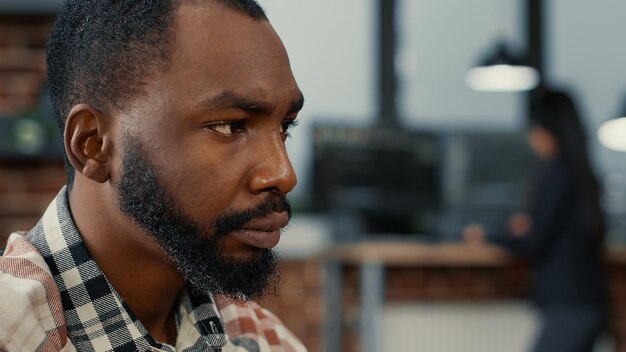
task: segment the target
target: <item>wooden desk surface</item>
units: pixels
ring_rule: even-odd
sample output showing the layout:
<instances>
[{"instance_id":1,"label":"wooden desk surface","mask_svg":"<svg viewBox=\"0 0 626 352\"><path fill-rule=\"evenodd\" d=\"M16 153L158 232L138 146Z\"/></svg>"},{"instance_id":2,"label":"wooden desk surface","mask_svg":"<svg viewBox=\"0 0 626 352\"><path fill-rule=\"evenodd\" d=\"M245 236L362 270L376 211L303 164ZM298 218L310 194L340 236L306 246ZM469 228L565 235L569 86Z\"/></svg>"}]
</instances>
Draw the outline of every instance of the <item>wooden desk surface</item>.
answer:
<instances>
[{"instance_id":1,"label":"wooden desk surface","mask_svg":"<svg viewBox=\"0 0 626 352\"><path fill-rule=\"evenodd\" d=\"M469 267L502 266L513 262L517 259L503 248L494 245L484 244L475 244L453 243L430 244L410 242L367 241L358 243L343 245L337 245L324 254L325 259L337 260L347 264L359 264L371 262L394 266L434 266ZM609 265L626 265L626 246L612 246L605 249L605 257Z\"/></svg>"}]
</instances>

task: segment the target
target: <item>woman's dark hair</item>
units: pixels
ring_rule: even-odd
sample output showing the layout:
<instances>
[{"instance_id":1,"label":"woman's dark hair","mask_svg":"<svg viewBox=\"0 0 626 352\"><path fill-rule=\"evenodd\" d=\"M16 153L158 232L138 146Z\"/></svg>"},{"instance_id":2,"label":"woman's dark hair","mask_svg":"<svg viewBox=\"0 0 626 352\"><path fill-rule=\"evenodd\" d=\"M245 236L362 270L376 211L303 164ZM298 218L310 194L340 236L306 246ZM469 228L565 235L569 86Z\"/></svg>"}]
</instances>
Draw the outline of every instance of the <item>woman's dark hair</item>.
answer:
<instances>
[{"instance_id":1,"label":"woman's dark hair","mask_svg":"<svg viewBox=\"0 0 626 352\"><path fill-rule=\"evenodd\" d=\"M606 229L604 214L600 205L600 188L591 166L588 155L586 133L581 121L577 108L572 98L564 92L556 91L546 91L538 100L531 111L531 124L543 128L553 136L559 149L559 153L567 168L573 173L575 185L581 198L580 217L583 226L588 233L599 239L603 239Z\"/></svg>"}]
</instances>

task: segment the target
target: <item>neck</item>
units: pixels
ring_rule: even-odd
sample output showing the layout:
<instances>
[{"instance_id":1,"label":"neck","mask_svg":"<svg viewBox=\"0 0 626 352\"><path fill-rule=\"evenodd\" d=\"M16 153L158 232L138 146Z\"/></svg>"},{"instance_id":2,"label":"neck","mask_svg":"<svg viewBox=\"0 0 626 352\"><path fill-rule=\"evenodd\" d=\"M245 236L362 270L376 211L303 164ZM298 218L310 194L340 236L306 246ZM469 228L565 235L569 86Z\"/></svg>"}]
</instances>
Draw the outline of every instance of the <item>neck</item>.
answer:
<instances>
[{"instance_id":1,"label":"neck","mask_svg":"<svg viewBox=\"0 0 626 352\"><path fill-rule=\"evenodd\" d=\"M77 228L93 258L112 285L155 340L175 345L176 334L175 311L177 307L177 299L185 284L185 280L178 272L152 238L147 235L134 223L120 211L112 188L107 184L96 184L91 181L81 180L77 178L69 198L71 213Z\"/></svg>"}]
</instances>

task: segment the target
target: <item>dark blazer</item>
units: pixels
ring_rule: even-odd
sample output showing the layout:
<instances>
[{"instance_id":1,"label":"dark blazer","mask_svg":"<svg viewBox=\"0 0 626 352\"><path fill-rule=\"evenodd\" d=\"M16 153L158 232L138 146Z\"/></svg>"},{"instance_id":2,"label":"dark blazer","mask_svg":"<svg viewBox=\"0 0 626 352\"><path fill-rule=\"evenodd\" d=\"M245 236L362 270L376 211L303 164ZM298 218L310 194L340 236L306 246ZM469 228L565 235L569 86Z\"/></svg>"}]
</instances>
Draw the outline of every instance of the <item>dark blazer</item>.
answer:
<instances>
[{"instance_id":1,"label":"dark blazer","mask_svg":"<svg viewBox=\"0 0 626 352\"><path fill-rule=\"evenodd\" d=\"M534 273L533 288L533 296L535 303L541 307L577 305L594 306L605 306L607 300L605 277L600 260L601 238L588 233L584 230L580 215L581 198L571 171L560 158L542 163L527 211L533 222L532 230L524 236L514 237L507 233L502 233L495 236L488 236L489 239L528 259L532 264Z\"/></svg>"}]
</instances>

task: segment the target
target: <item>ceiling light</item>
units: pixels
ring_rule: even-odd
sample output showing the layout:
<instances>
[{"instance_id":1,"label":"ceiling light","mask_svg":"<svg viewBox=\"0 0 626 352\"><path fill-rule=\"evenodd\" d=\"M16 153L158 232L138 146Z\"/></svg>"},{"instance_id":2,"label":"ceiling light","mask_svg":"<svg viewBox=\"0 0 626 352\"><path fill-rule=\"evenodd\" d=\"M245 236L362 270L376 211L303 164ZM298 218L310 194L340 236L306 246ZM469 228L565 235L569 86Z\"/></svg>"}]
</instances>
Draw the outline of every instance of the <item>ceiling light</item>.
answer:
<instances>
[{"instance_id":1,"label":"ceiling light","mask_svg":"<svg viewBox=\"0 0 626 352\"><path fill-rule=\"evenodd\" d=\"M610 149L617 151L626 152L626 117L617 117L609 120L603 123L598 130L598 137L602 145Z\"/></svg>"},{"instance_id":2,"label":"ceiling light","mask_svg":"<svg viewBox=\"0 0 626 352\"><path fill-rule=\"evenodd\" d=\"M466 82L470 88L480 91L499 92L507 92L526 91L535 88L540 82L540 76L538 71L534 68L523 63L508 53L504 44L500 43L492 54L478 66L471 68L466 75Z\"/></svg>"}]
</instances>

